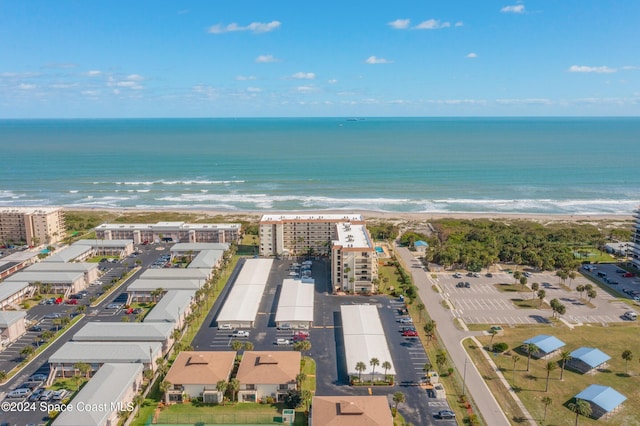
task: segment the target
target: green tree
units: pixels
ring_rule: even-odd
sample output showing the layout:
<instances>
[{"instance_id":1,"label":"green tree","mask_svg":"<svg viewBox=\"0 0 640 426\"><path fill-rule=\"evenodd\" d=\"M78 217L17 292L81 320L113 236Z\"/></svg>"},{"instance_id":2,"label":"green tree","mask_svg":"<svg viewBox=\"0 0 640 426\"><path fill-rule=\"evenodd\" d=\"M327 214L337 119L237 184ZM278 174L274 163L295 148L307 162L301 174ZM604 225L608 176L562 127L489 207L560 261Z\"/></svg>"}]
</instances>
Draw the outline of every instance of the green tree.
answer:
<instances>
[{"instance_id":1,"label":"green tree","mask_svg":"<svg viewBox=\"0 0 640 426\"><path fill-rule=\"evenodd\" d=\"M550 377L550 373L555 370L557 366L556 362L552 361L548 361L545 367L546 375L546 379L545 392L549 391L548 390L549 381Z\"/></svg>"},{"instance_id":2,"label":"green tree","mask_svg":"<svg viewBox=\"0 0 640 426\"><path fill-rule=\"evenodd\" d=\"M397 411L398 405L405 402L405 397L403 393L399 391L398 391L394 393L393 398L393 403L394 401L396 411Z\"/></svg>"},{"instance_id":3,"label":"green tree","mask_svg":"<svg viewBox=\"0 0 640 426\"><path fill-rule=\"evenodd\" d=\"M355 367L356 371L358 371L359 375L359 381L361 381L361 376L362 372L366 370L366 368L367 368L365 363L360 361L360 362L357 363Z\"/></svg>"},{"instance_id":4,"label":"green tree","mask_svg":"<svg viewBox=\"0 0 640 426\"><path fill-rule=\"evenodd\" d=\"M433 320L428 320L423 328L426 334L428 341L431 341L433 337L436 327L436 322Z\"/></svg>"},{"instance_id":5,"label":"green tree","mask_svg":"<svg viewBox=\"0 0 640 426\"><path fill-rule=\"evenodd\" d=\"M167 372L169 368L168 363L166 359L162 357L159 357L156 361L156 368L159 374L164 376Z\"/></svg>"},{"instance_id":6,"label":"green tree","mask_svg":"<svg viewBox=\"0 0 640 426\"><path fill-rule=\"evenodd\" d=\"M633 360L633 354L631 350L627 349L628 350L624 350L621 355L622 358L625 362L625 374L628 374L628 362L632 360Z\"/></svg>"},{"instance_id":7,"label":"green tree","mask_svg":"<svg viewBox=\"0 0 640 426\"><path fill-rule=\"evenodd\" d=\"M513 381L515 384L515 377L516 365L519 360L520 360L520 356L517 355L517 354L513 354L515 355L512 355L513 367Z\"/></svg>"},{"instance_id":8,"label":"green tree","mask_svg":"<svg viewBox=\"0 0 640 426\"><path fill-rule=\"evenodd\" d=\"M374 381L375 371L376 366L380 365L380 362L378 358L373 357L370 361L370 365L372 366L372 372L371 376L372 378L372 382Z\"/></svg>"},{"instance_id":9,"label":"green tree","mask_svg":"<svg viewBox=\"0 0 640 426\"><path fill-rule=\"evenodd\" d=\"M590 303L592 299L596 298L597 294L596 290L594 289L587 291L588 303Z\"/></svg>"},{"instance_id":10,"label":"green tree","mask_svg":"<svg viewBox=\"0 0 640 426\"><path fill-rule=\"evenodd\" d=\"M565 282L568 277L568 273L564 270L560 270L556 272L556 277L557 275L560 279L562 283L562 285L565 285Z\"/></svg>"},{"instance_id":11,"label":"green tree","mask_svg":"<svg viewBox=\"0 0 640 426\"><path fill-rule=\"evenodd\" d=\"M579 416L581 415L587 417L591 416L592 411L590 403L582 399L574 398L574 401L570 402L567 406L570 410L576 414L575 421L575 425L578 426Z\"/></svg>"},{"instance_id":12,"label":"green tree","mask_svg":"<svg viewBox=\"0 0 640 426\"><path fill-rule=\"evenodd\" d=\"M572 359L572 358L569 351L561 351L560 354L561 369L561 373L560 380L563 380L563 375L565 368L567 362Z\"/></svg>"},{"instance_id":13,"label":"green tree","mask_svg":"<svg viewBox=\"0 0 640 426\"><path fill-rule=\"evenodd\" d=\"M521 277L520 277L519 281L521 285L522 289L524 289L524 288L527 283L527 277L523 276Z\"/></svg>"},{"instance_id":14,"label":"green tree","mask_svg":"<svg viewBox=\"0 0 640 426\"><path fill-rule=\"evenodd\" d=\"M513 276L516 284L518 282L522 276L521 272L519 271L515 271L513 274Z\"/></svg>"},{"instance_id":15,"label":"green tree","mask_svg":"<svg viewBox=\"0 0 640 426\"><path fill-rule=\"evenodd\" d=\"M229 381L228 388L229 389L231 390L232 394L233 401L237 401L237 391L239 390L240 384L239 380L236 378L234 378Z\"/></svg>"},{"instance_id":16,"label":"green tree","mask_svg":"<svg viewBox=\"0 0 640 426\"><path fill-rule=\"evenodd\" d=\"M216 384L216 390L222 394L222 405L224 405L224 395L227 390L227 382L224 380L219 380Z\"/></svg>"},{"instance_id":17,"label":"green tree","mask_svg":"<svg viewBox=\"0 0 640 426\"><path fill-rule=\"evenodd\" d=\"M524 349L528 356L527 364L527 368L526 371L528 372L530 369L530 362L532 354L538 351L539 351L539 347L535 344L533 343L529 343L524 345Z\"/></svg>"},{"instance_id":18,"label":"green tree","mask_svg":"<svg viewBox=\"0 0 640 426\"><path fill-rule=\"evenodd\" d=\"M439 350L436 355L436 363L439 367L440 370L444 365L448 364L447 363L447 355L445 351L443 350Z\"/></svg>"},{"instance_id":19,"label":"green tree","mask_svg":"<svg viewBox=\"0 0 640 426\"><path fill-rule=\"evenodd\" d=\"M302 387L303 382L306 380L307 376L304 372L301 372L296 375L296 381L298 389L301 389Z\"/></svg>"},{"instance_id":20,"label":"green tree","mask_svg":"<svg viewBox=\"0 0 640 426\"><path fill-rule=\"evenodd\" d=\"M7 378L7 374L6 370L0 370L0 382L2 382Z\"/></svg>"},{"instance_id":21,"label":"green tree","mask_svg":"<svg viewBox=\"0 0 640 426\"><path fill-rule=\"evenodd\" d=\"M577 285L576 287L576 291L579 293L580 297L581 298L582 298L582 294L585 290L585 286L583 285Z\"/></svg>"},{"instance_id":22,"label":"green tree","mask_svg":"<svg viewBox=\"0 0 640 426\"><path fill-rule=\"evenodd\" d=\"M306 389L302 389L300 393L305 409L305 411L309 411L309 404L311 400L313 395L310 390Z\"/></svg>"},{"instance_id":23,"label":"green tree","mask_svg":"<svg viewBox=\"0 0 640 426\"><path fill-rule=\"evenodd\" d=\"M302 353L310 350L311 348L311 342L307 340L301 340L299 341L294 343L293 348L293 349Z\"/></svg>"},{"instance_id":24,"label":"green tree","mask_svg":"<svg viewBox=\"0 0 640 426\"><path fill-rule=\"evenodd\" d=\"M172 384L169 382L165 380L160 383L159 388L160 392L164 395L165 400L168 401L168 397L166 395L167 391L172 387Z\"/></svg>"},{"instance_id":25,"label":"green tree","mask_svg":"<svg viewBox=\"0 0 640 426\"><path fill-rule=\"evenodd\" d=\"M546 396L541 399L541 401L544 405L544 409L543 422L545 422L547 413L547 410L548 406L552 404L553 402L552 398Z\"/></svg>"},{"instance_id":26,"label":"green tree","mask_svg":"<svg viewBox=\"0 0 640 426\"><path fill-rule=\"evenodd\" d=\"M571 290L571 285L573 280L577 277L577 275L575 271L569 271L567 275L568 275L569 283L569 287Z\"/></svg>"},{"instance_id":27,"label":"green tree","mask_svg":"<svg viewBox=\"0 0 640 426\"><path fill-rule=\"evenodd\" d=\"M540 300L540 306L541 308L544 299L546 295L546 291L542 289L537 292L537 295Z\"/></svg>"},{"instance_id":28,"label":"green tree","mask_svg":"<svg viewBox=\"0 0 640 426\"><path fill-rule=\"evenodd\" d=\"M27 359L33 354L35 350L33 346L29 344L29 345L24 346L20 352L20 353L23 358L23 359Z\"/></svg>"},{"instance_id":29,"label":"green tree","mask_svg":"<svg viewBox=\"0 0 640 426\"><path fill-rule=\"evenodd\" d=\"M535 282L531 284L532 294L532 299L533 299L535 294L539 289L539 283Z\"/></svg>"},{"instance_id":30,"label":"green tree","mask_svg":"<svg viewBox=\"0 0 640 426\"><path fill-rule=\"evenodd\" d=\"M245 343L244 341L243 347L244 351L251 351L254 349L254 345L252 342L248 341L246 341Z\"/></svg>"},{"instance_id":31,"label":"green tree","mask_svg":"<svg viewBox=\"0 0 640 426\"><path fill-rule=\"evenodd\" d=\"M88 378L89 374L92 370L92 368L90 364L82 362L76 362L74 365L74 370L78 371L86 377Z\"/></svg>"},{"instance_id":32,"label":"green tree","mask_svg":"<svg viewBox=\"0 0 640 426\"><path fill-rule=\"evenodd\" d=\"M387 375L387 371L392 367L391 363L389 361L386 361L382 362L381 367L384 369L385 373L384 371L385 376Z\"/></svg>"},{"instance_id":33,"label":"green tree","mask_svg":"<svg viewBox=\"0 0 640 426\"><path fill-rule=\"evenodd\" d=\"M233 340L230 345L232 349L236 352L240 351L243 347L244 346L242 341L237 340Z\"/></svg>"},{"instance_id":34,"label":"green tree","mask_svg":"<svg viewBox=\"0 0 640 426\"><path fill-rule=\"evenodd\" d=\"M488 331L488 332L491 336L489 347L490 348L492 347L494 338L498 333L498 331L493 328L490 328Z\"/></svg>"}]
</instances>

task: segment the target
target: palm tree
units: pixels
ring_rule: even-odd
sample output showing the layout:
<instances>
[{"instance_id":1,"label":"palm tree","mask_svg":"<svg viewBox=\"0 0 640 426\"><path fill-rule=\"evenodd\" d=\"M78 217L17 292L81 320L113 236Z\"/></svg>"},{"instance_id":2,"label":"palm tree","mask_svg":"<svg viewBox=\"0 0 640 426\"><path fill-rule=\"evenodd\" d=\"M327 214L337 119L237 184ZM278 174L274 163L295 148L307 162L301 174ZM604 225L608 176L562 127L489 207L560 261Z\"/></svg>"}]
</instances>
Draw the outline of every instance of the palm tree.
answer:
<instances>
[{"instance_id":1,"label":"palm tree","mask_svg":"<svg viewBox=\"0 0 640 426\"><path fill-rule=\"evenodd\" d=\"M520 271L515 271L513 274L513 276L516 284L518 281L521 277L522 276Z\"/></svg>"},{"instance_id":2,"label":"palm tree","mask_svg":"<svg viewBox=\"0 0 640 426\"><path fill-rule=\"evenodd\" d=\"M431 341L436 327L436 322L432 320L428 320L423 328L429 341Z\"/></svg>"},{"instance_id":3,"label":"palm tree","mask_svg":"<svg viewBox=\"0 0 640 426\"><path fill-rule=\"evenodd\" d=\"M546 294L545 290L542 289L537 292L537 295L540 300L540 306L541 308L544 299L546 295Z\"/></svg>"},{"instance_id":4,"label":"palm tree","mask_svg":"<svg viewBox=\"0 0 640 426\"><path fill-rule=\"evenodd\" d=\"M535 282L531 284L532 294L532 300L536 291L537 292L539 289L539 283Z\"/></svg>"},{"instance_id":5,"label":"palm tree","mask_svg":"<svg viewBox=\"0 0 640 426\"><path fill-rule=\"evenodd\" d=\"M527 369L526 371L528 372L530 368L530 362L532 354L538 351L539 351L539 347L533 343L529 343L524 345L524 348L528 355Z\"/></svg>"},{"instance_id":6,"label":"palm tree","mask_svg":"<svg viewBox=\"0 0 640 426\"><path fill-rule=\"evenodd\" d=\"M570 281L569 282L569 287L571 290L571 284L573 279L574 280L577 276L577 275L575 271L571 271L567 274Z\"/></svg>"},{"instance_id":7,"label":"palm tree","mask_svg":"<svg viewBox=\"0 0 640 426\"><path fill-rule=\"evenodd\" d=\"M380 365L380 363L379 359L374 357L375 358L371 358L370 363L370 364L372 367L372 372L371 377L372 377L371 381L373 382L374 381L375 369L376 366Z\"/></svg>"},{"instance_id":8,"label":"palm tree","mask_svg":"<svg viewBox=\"0 0 640 426\"><path fill-rule=\"evenodd\" d=\"M216 390L221 393L222 393L222 405L224 405L224 394L226 391L228 386L226 381L224 380L219 380L216 384Z\"/></svg>"},{"instance_id":9,"label":"palm tree","mask_svg":"<svg viewBox=\"0 0 640 426\"><path fill-rule=\"evenodd\" d=\"M0 382L2 382L6 379L7 375L7 374L6 370L0 370Z\"/></svg>"},{"instance_id":10,"label":"palm tree","mask_svg":"<svg viewBox=\"0 0 640 426\"><path fill-rule=\"evenodd\" d=\"M366 364L363 362L358 362L355 367L356 371L358 371L359 375L359 381L361 381L361 376L362 372L366 370Z\"/></svg>"},{"instance_id":11,"label":"palm tree","mask_svg":"<svg viewBox=\"0 0 640 426\"><path fill-rule=\"evenodd\" d=\"M423 318L423 312L425 309L426 308L424 304L422 303L418 303L416 307L418 309L419 313L419 321L421 322Z\"/></svg>"},{"instance_id":12,"label":"palm tree","mask_svg":"<svg viewBox=\"0 0 640 426\"><path fill-rule=\"evenodd\" d=\"M156 303L157 301L157 297L163 294L164 290L164 289L159 287L152 291L151 290L151 295L153 299L153 302Z\"/></svg>"},{"instance_id":13,"label":"palm tree","mask_svg":"<svg viewBox=\"0 0 640 426\"><path fill-rule=\"evenodd\" d=\"M156 361L157 372L158 371L160 375L165 375L168 370L168 364L166 359L162 357L159 357Z\"/></svg>"},{"instance_id":14,"label":"palm tree","mask_svg":"<svg viewBox=\"0 0 640 426\"><path fill-rule=\"evenodd\" d=\"M235 352L237 352L241 350L244 344L241 341L237 340L233 340L230 345Z\"/></svg>"},{"instance_id":15,"label":"palm tree","mask_svg":"<svg viewBox=\"0 0 640 426\"><path fill-rule=\"evenodd\" d=\"M519 278L519 280L523 290L525 286L526 285L528 280L527 281L527 277L523 276Z\"/></svg>"},{"instance_id":16,"label":"palm tree","mask_svg":"<svg viewBox=\"0 0 640 426\"><path fill-rule=\"evenodd\" d=\"M165 380L160 383L159 388L162 394L165 394L172 386L173 385L169 382ZM168 399L165 395L165 400L169 400Z\"/></svg>"},{"instance_id":17,"label":"palm tree","mask_svg":"<svg viewBox=\"0 0 640 426\"><path fill-rule=\"evenodd\" d=\"M625 374L628 374L628 362L632 360L633 359L633 355L632 351L627 349L628 350L624 350L621 355L622 359L625 360Z\"/></svg>"},{"instance_id":18,"label":"palm tree","mask_svg":"<svg viewBox=\"0 0 640 426\"><path fill-rule=\"evenodd\" d=\"M551 405L553 402L552 398L548 396L546 396L542 398L541 401L544 405L544 408L543 423L546 419L547 409L549 405Z\"/></svg>"},{"instance_id":19,"label":"palm tree","mask_svg":"<svg viewBox=\"0 0 640 426\"><path fill-rule=\"evenodd\" d=\"M307 411L309 410L309 406L308 405L313 395L310 390L305 389L301 391L301 397L304 403L305 411Z\"/></svg>"},{"instance_id":20,"label":"palm tree","mask_svg":"<svg viewBox=\"0 0 640 426\"><path fill-rule=\"evenodd\" d=\"M254 345L252 342L248 341L247 341L243 343L243 347L244 351L251 351L254 349Z\"/></svg>"},{"instance_id":21,"label":"palm tree","mask_svg":"<svg viewBox=\"0 0 640 426\"><path fill-rule=\"evenodd\" d=\"M488 332L491 336L490 345L489 343L489 348L493 347L492 346L492 342L496 334L497 336L498 332L498 331L493 328L490 328Z\"/></svg>"},{"instance_id":22,"label":"palm tree","mask_svg":"<svg viewBox=\"0 0 640 426\"><path fill-rule=\"evenodd\" d=\"M581 298L582 298L582 294L585 290L585 286L583 285L577 285L576 287L576 291L579 293L580 297Z\"/></svg>"},{"instance_id":23,"label":"palm tree","mask_svg":"<svg viewBox=\"0 0 640 426\"><path fill-rule=\"evenodd\" d=\"M585 400L581 399L575 398L575 402L570 402L567 406L570 410L576 414L575 423L576 426L578 425L579 416L582 415L588 417L591 415L592 411L590 403Z\"/></svg>"},{"instance_id":24,"label":"palm tree","mask_svg":"<svg viewBox=\"0 0 640 426\"><path fill-rule=\"evenodd\" d=\"M296 382L299 390L300 389L302 388L302 383L306 380L307 376L304 372L300 372L300 373L296 375Z\"/></svg>"},{"instance_id":25,"label":"palm tree","mask_svg":"<svg viewBox=\"0 0 640 426\"><path fill-rule=\"evenodd\" d=\"M405 402L405 397L403 393L398 391L399 392L395 392L393 396L393 401L395 404L395 409L397 412L398 405Z\"/></svg>"},{"instance_id":26,"label":"palm tree","mask_svg":"<svg viewBox=\"0 0 640 426\"><path fill-rule=\"evenodd\" d=\"M447 362L447 355L445 351L444 350L440 350L436 355L436 363L439 367L441 369Z\"/></svg>"},{"instance_id":27,"label":"palm tree","mask_svg":"<svg viewBox=\"0 0 640 426\"><path fill-rule=\"evenodd\" d=\"M21 356L25 359L27 359L33 354L35 350L33 346L29 344L29 345L23 347L21 351L20 352Z\"/></svg>"},{"instance_id":28,"label":"palm tree","mask_svg":"<svg viewBox=\"0 0 640 426\"><path fill-rule=\"evenodd\" d=\"M391 369L392 366L390 362L389 361L386 361L382 362L381 367L386 371L384 372L386 378L387 372L390 368Z\"/></svg>"},{"instance_id":29,"label":"palm tree","mask_svg":"<svg viewBox=\"0 0 640 426\"><path fill-rule=\"evenodd\" d=\"M90 364L82 362L78 362L74 364L74 369L77 370L88 378L89 374L92 370L92 368Z\"/></svg>"},{"instance_id":30,"label":"palm tree","mask_svg":"<svg viewBox=\"0 0 640 426\"><path fill-rule=\"evenodd\" d=\"M545 371L547 372L546 379L545 392L549 391L548 390L548 386L549 382L550 374L553 371L557 368L557 364L553 361L548 361L545 367Z\"/></svg>"},{"instance_id":31,"label":"palm tree","mask_svg":"<svg viewBox=\"0 0 640 426\"><path fill-rule=\"evenodd\" d=\"M240 385L240 381L236 378L234 378L229 381L228 387L231 391L232 392L233 400L237 402L236 400L237 396L236 394L239 389Z\"/></svg>"},{"instance_id":32,"label":"palm tree","mask_svg":"<svg viewBox=\"0 0 640 426\"><path fill-rule=\"evenodd\" d=\"M520 358L517 354L513 354L515 355L512 355L513 367L513 381L515 384L515 377L516 365Z\"/></svg>"},{"instance_id":33,"label":"palm tree","mask_svg":"<svg viewBox=\"0 0 640 426\"><path fill-rule=\"evenodd\" d=\"M567 360L568 361L572 358L569 351L562 351L560 352L561 370L561 375L560 380L563 380L563 375L565 368Z\"/></svg>"}]
</instances>

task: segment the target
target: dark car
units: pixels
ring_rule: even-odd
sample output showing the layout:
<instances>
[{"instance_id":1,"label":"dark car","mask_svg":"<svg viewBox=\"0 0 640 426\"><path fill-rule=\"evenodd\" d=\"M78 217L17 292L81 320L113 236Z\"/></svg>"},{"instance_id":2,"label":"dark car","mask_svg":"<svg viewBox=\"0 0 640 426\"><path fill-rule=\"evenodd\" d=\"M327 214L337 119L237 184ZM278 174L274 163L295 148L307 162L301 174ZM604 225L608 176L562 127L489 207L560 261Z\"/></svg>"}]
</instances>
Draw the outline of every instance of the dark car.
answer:
<instances>
[{"instance_id":1,"label":"dark car","mask_svg":"<svg viewBox=\"0 0 640 426\"><path fill-rule=\"evenodd\" d=\"M486 275L485 276L490 278L493 277L492 273L486 273Z\"/></svg>"},{"instance_id":2,"label":"dark car","mask_svg":"<svg viewBox=\"0 0 640 426\"><path fill-rule=\"evenodd\" d=\"M450 410L440 410L438 413L438 417L441 419L455 419L456 416L454 412Z\"/></svg>"},{"instance_id":3,"label":"dark car","mask_svg":"<svg viewBox=\"0 0 640 426\"><path fill-rule=\"evenodd\" d=\"M29 331L35 332L39 332L44 330L43 329L41 326L37 325L31 327L30 326Z\"/></svg>"},{"instance_id":4,"label":"dark car","mask_svg":"<svg viewBox=\"0 0 640 426\"><path fill-rule=\"evenodd\" d=\"M465 282L464 285L465 288L470 288L470 286L471 286L469 282Z\"/></svg>"}]
</instances>

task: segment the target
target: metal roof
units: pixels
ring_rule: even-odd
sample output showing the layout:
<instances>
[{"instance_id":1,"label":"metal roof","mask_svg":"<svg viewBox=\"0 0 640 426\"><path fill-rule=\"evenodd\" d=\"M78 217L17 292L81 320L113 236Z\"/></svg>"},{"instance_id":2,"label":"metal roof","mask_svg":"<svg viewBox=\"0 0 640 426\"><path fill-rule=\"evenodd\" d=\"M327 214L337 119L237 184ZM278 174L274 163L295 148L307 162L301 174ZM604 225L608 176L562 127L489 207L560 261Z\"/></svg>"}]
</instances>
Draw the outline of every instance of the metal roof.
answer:
<instances>
[{"instance_id":1,"label":"metal roof","mask_svg":"<svg viewBox=\"0 0 640 426\"><path fill-rule=\"evenodd\" d=\"M196 268L213 269L220 261L224 254L224 250L204 250L199 253L191 262L188 266L188 268Z\"/></svg>"},{"instance_id":2,"label":"metal roof","mask_svg":"<svg viewBox=\"0 0 640 426\"><path fill-rule=\"evenodd\" d=\"M539 335L522 342L525 344L534 343L543 353L550 353L564 346L566 344L554 336L544 335Z\"/></svg>"},{"instance_id":3,"label":"metal roof","mask_svg":"<svg viewBox=\"0 0 640 426\"><path fill-rule=\"evenodd\" d=\"M265 285L234 285L228 295L226 300L217 317L216 322L221 323L238 321L249 322L254 322L262 298Z\"/></svg>"},{"instance_id":4,"label":"metal roof","mask_svg":"<svg viewBox=\"0 0 640 426\"><path fill-rule=\"evenodd\" d=\"M607 412L614 410L619 405L623 403L627 398L612 388L611 387L593 384L575 396L575 398L588 401L598 406Z\"/></svg>"},{"instance_id":5,"label":"metal roof","mask_svg":"<svg viewBox=\"0 0 640 426\"><path fill-rule=\"evenodd\" d=\"M23 290L30 285L28 282L16 281L18 282L4 282L0 283L0 302L5 300L19 292Z\"/></svg>"},{"instance_id":6,"label":"metal roof","mask_svg":"<svg viewBox=\"0 0 640 426\"><path fill-rule=\"evenodd\" d=\"M127 292L149 292L161 288L164 290L196 290L202 287L204 280L188 279L161 280L157 279L137 279L127 286Z\"/></svg>"},{"instance_id":7,"label":"metal roof","mask_svg":"<svg viewBox=\"0 0 640 426\"><path fill-rule=\"evenodd\" d=\"M46 263L51 263L68 262L93 250L93 248L89 245L73 244L46 258L43 262Z\"/></svg>"},{"instance_id":8,"label":"metal roof","mask_svg":"<svg viewBox=\"0 0 640 426\"><path fill-rule=\"evenodd\" d=\"M152 360L160 356L162 344L158 342L78 342L70 341L65 344L49 358L49 362L53 364L62 363L66 364L79 362L94 363L134 363L138 362L145 363L150 363L150 351Z\"/></svg>"},{"instance_id":9,"label":"metal roof","mask_svg":"<svg viewBox=\"0 0 640 426\"><path fill-rule=\"evenodd\" d=\"M163 341L169 338L174 328L174 323L152 322L133 322L129 323L119 322L89 322L76 333L73 337L73 341Z\"/></svg>"},{"instance_id":10,"label":"metal roof","mask_svg":"<svg viewBox=\"0 0 640 426\"><path fill-rule=\"evenodd\" d=\"M83 272L19 272L5 279L5 282L14 281L19 281L33 283L37 282L46 283L55 283L70 284L85 277Z\"/></svg>"},{"instance_id":11,"label":"metal roof","mask_svg":"<svg viewBox=\"0 0 640 426\"><path fill-rule=\"evenodd\" d=\"M143 322L163 322L178 323L181 316L184 316L185 310L189 309L196 291L188 290L170 290L159 301L146 316Z\"/></svg>"},{"instance_id":12,"label":"metal roof","mask_svg":"<svg viewBox=\"0 0 640 426\"><path fill-rule=\"evenodd\" d=\"M594 368L606 362L612 358L598 349L585 347L580 348L575 350L570 354L573 359L577 359L585 363L591 367Z\"/></svg>"},{"instance_id":13,"label":"metal roof","mask_svg":"<svg viewBox=\"0 0 640 426\"><path fill-rule=\"evenodd\" d=\"M123 248L133 244L133 240L127 239L118 240L96 239L84 239L76 242L72 245L81 245L90 246L97 249L102 248Z\"/></svg>"},{"instance_id":14,"label":"metal roof","mask_svg":"<svg viewBox=\"0 0 640 426\"><path fill-rule=\"evenodd\" d=\"M6 328L10 326L18 321L22 318L26 317L27 314L26 311L0 311L0 327Z\"/></svg>"},{"instance_id":15,"label":"metal roof","mask_svg":"<svg viewBox=\"0 0 640 426\"><path fill-rule=\"evenodd\" d=\"M230 245L229 243L176 243L171 247L170 252L187 252L189 251L198 252L206 250L228 250Z\"/></svg>"},{"instance_id":16,"label":"metal roof","mask_svg":"<svg viewBox=\"0 0 640 426\"><path fill-rule=\"evenodd\" d=\"M58 426L99 426L106 425L109 417L116 411L117 403L121 402L130 392L133 385L139 378L144 368L142 364L135 363L129 364L115 364L107 363L102 366L76 396L73 400L73 407L102 407L106 409L62 411L51 425Z\"/></svg>"},{"instance_id":17,"label":"metal roof","mask_svg":"<svg viewBox=\"0 0 640 426\"><path fill-rule=\"evenodd\" d=\"M278 304L275 320L277 322L304 321L313 321L314 293L314 285L303 283L299 280L285 279L282 284Z\"/></svg>"},{"instance_id":18,"label":"metal roof","mask_svg":"<svg viewBox=\"0 0 640 426\"><path fill-rule=\"evenodd\" d=\"M28 267L23 271L28 272L86 272L98 269L99 265L95 263L79 262L73 262L69 263L59 262L40 262L42 263L37 263Z\"/></svg>"},{"instance_id":19,"label":"metal roof","mask_svg":"<svg viewBox=\"0 0 640 426\"><path fill-rule=\"evenodd\" d=\"M189 279L206 280L208 276L208 272L195 268L191 269L187 268L162 268L158 269L148 269L141 274L139 278L144 279L169 280L181 279Z\"/></svg>"},{"instance_id":20,"label":"metal roof","mask_svg":"<svg viewBox=\"0 0 640 426\"><path fill-rule=\"evenodd\" d=\"M244 264L234 283L234 286L247 284L252 285L265 285L267 281L273 263L273 259L247 259Z\"/></svg>"}]
</instances>

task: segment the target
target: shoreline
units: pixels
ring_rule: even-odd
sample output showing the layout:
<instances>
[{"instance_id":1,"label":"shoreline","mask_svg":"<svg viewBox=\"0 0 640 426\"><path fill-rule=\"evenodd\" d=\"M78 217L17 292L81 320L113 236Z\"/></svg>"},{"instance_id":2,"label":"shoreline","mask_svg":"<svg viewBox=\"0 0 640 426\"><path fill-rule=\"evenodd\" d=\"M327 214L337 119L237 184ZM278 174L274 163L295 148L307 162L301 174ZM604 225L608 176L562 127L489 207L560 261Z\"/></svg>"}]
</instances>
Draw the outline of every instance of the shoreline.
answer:
<instances>
[{"instance_id":1,"label":"shoreline","mask_svg":"<svg viewBox=\"0 0 640 426\"><path fill-rule=\"evenodd\" d=\"M298 210L276 211L252 210L228 210L193 208L195 209L183 208L161 207L155 209L145 208L116 208L90 207L86 208L78 207L61 207L66 211L89 212L106 212L118 214L153 213L167 212L171 213L194 214L214 217L219 216L237 217L248 216L255 217L257 221L265 214L273 215L308 214L343 214L347 212L363 215L366 220L378 220L414 222L420 222L432 220L445 219L471 220L478 219L513 220L527 220L539 222L623 222L635 220L631 214L549 214L529 213L449 212L394 212L356 209L350 210Z\"/></svg>"}]
</instances>

